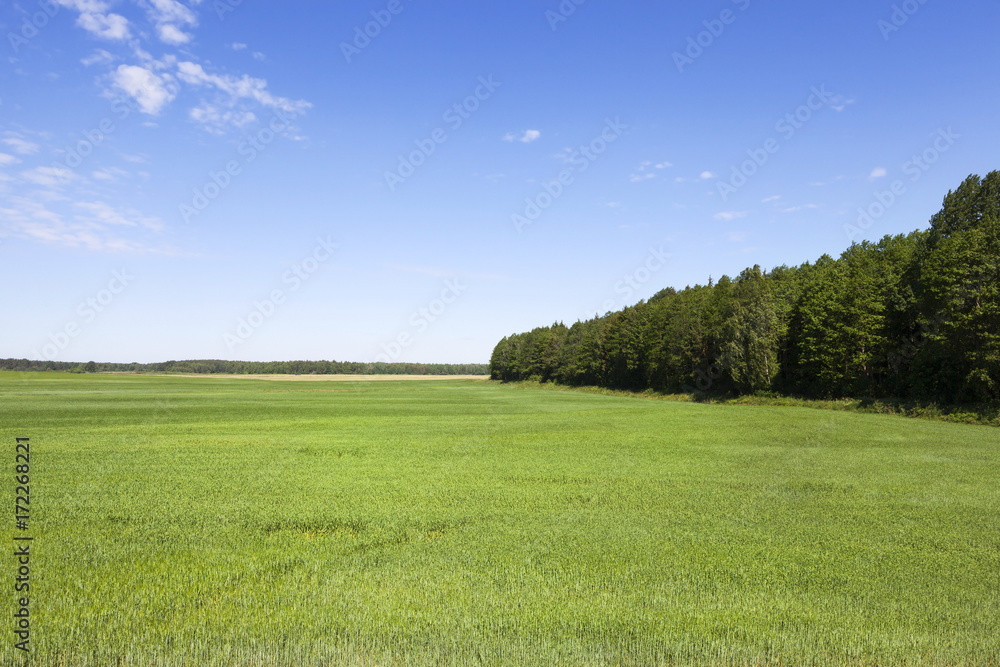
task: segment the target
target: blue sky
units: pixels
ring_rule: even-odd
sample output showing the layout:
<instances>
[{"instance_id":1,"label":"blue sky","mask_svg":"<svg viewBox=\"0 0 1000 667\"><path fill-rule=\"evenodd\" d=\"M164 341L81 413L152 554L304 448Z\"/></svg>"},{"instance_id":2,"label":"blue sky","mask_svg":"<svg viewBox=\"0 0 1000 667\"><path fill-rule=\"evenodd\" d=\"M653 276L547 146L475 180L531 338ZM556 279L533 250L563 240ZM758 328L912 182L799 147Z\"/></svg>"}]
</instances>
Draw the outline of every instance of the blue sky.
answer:
<instances>
[{"instance_id":1,"label":"blue sky","mask_svg":"<svg viewBox=\"0 0 1000 667\"><path fill-rule=\"evenodd\" d=\"M851 242L923 228L947 192L970 174L1000 169L1000 45L995 38L1000 6L988 0L812 3L750 0L668 3L585 0L479 3L403 0L347 3L214 0L19 0L0 7L0 262L3 268L1 356L81 361L147 362L188 358L484 362L501 336L561 320L568 323L645 299L666 286L681 288L758 264L766 268L840 254Z\"/></svg>"}]
</instances>

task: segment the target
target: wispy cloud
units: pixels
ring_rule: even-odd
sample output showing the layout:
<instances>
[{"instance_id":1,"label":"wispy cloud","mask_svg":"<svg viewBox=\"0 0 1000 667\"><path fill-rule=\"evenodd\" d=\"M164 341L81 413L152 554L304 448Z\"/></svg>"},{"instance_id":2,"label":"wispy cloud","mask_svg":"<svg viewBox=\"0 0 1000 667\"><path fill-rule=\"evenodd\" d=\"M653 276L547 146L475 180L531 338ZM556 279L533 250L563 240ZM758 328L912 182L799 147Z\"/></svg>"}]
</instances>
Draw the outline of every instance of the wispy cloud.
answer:
<instances>
[{"instance_id":1,"label":"wispy cloud","mask_svg":"<svg viewBox=\"0 0 1000 667\"><path fill-rule=\"evenodd\" d=\"M503 137L503 141L510 142L518 141L522 143L532 143L541 137L541 132L538 130L529 130L520 135L510 132Z\"/></svg>"},{"instance_id":2,"label":"wispy cloud","mask_svg":"<svg viewBox=\"0 0 1000 667\"><path fill-rule=\"evenodd\" d=\"M629 180L634 183L652 179L656 177L655 173L648 172L644 173L635 173L631 174Z\"/></svg>"},{"instance_id":3,"label":"wispy cloud","mask_svg":"<svg viewBox=\"0 0 1000 667\"><path fill-rule=\"evenodd\" d=\"M216 132L221 132L223 128L231 126L241 128L257 120L257 116L251 111L225 110L208 102L190 110L190 117L197 122L213 128Z\"/></svg>"},{"instance_id":4,"label":"wispy cloud","mask_svg":"<svg viewBox=\"0 0 1000 667\"><path fill-rule=\"evenodd\" d=\"M78 11L77 25L92 35L98 38L113 41L127 40L131 35L128 20L121 15L109 12L110 4L101 0L56 0L59 5Z\"/></svg>"},{"instance_id":5,"label":"wispy cloud","mask_svg":"<svg viewBox=\"0 0 1000 667\"><path fill-rule=\"evenodd\" d=\"M837 113L844 111L846 107L855 104L855 99L847 99L842 95L836 95L830 99L829 104Z\"/></svg>"},{"instance_id":6,"label":"wispy cloud","mask_svg":"<svg viewBox=\"0 0 1000 667\"><path fill-rule=\"evenodd\" d=\"M20 133L8 131L0 141L10 147L16 153L22 155L31 155L39 152L39 145L24 138Z\"/></svg>"},{"instance_id":7,"label":"wispy cloud","mask_svg":"<svg viewBox=\"0 0 1000 667\"><path fill-rule=\"evenodd\" d=\"M108 167L91 172L91 177L97 181L110 182L115 182L127 177L129 174L124 170L114 167Z\"/></svg>"},{"instance_id":8,"label":"wispy cloud","mask_svg":"<svg viewBox=\"0 0 1000 667\"><path fill-rule=\"evenodd\" d=\"M159 230L163 229L163 223L158 218L145 216L139 212L131 209L112 206L102 201L94 202L75 202L75 208L82 212L77 219L83 222L97 222L102 225L136 227L140 226L153 230Z\"/></svg>"},{"instance_id":9,"label":"wispy cloud","mask_svg":"<svg viewBox=\"0 0 1000 667\"><path fill-rule=\"evenodd\" d=\"M309 102L302 100L291 100L287 98L272 95L267 89L268 85L266 80L251 77L247 75L240 77L225 76L210 74L199 64L187 61L178 63L177 69L180 80L191 85L213 88L228 96L231 105L239 100L253 100L266 107L277 109L290 113L300 113L313 106Z\"/></svg>"},{"instance_id":10,"label":"wispy cloud","mask_svg":"<svg viewBox=\"0 0 1000 667\"><path fill-rule=\"evenodd\" d=\"M160 221L139 214L129 209L117 209L101 202L82 202L71 207L71 215L67 216L50 209L47 203L36 197L15 196L0 202L0 227L5 235L31 240L100 252L115 252L177 254L173 249L127 237L115 232L112 228L133 227L143 227L152 231L158 229Z\"/></svg>"},{"instance_id":11,"label":"wispy cloud","mask_svg":"<svg viewBox=\"0 0 1000 667\"><path fill-rule=\"evenodd\" d=\"M652 163L649 159L640 163L636 168L635 173L630 175L630 182L640 182L656 178L657 174L653 170L661 170L674 166L669 162Z\"/></svg>"},{"instance_id":12,"label":"wispy cloud","mask_svg":"<svg viewBox=\"0 0 1000 667\"><path fill-rule=\"evenodd\" d=\"M557 159L567 164L572 163L574 154L574 150L571 148L564 148L563 150L553 156Z\"/></svg>"},{"instance_id":13,"label":"wispy cloud","mask_svg":"<svg viewBox=\"0 0 1000 667\"><path fill-rule=\"evenodd\" d=\"M184 31L184 27L197 27L197 17L188 7L175 0L145 0L150 20L155 24L158 36L163 43L176 46L189 43L193 37ZM196 0L196 4L201 0Z\"/></svg>"},{"instance_id":14,"label":"wispy cloud","mask_svg":"<svg viewBox=\"0 0 1000 667\"><path fill-rule=\"evenodd\" d=\"M149 116L157 116L181 94L183 85L209 91L210 95L193 104L187 115L206 129L218 133L228 129L239 129L260 117L248 105L255 104L292 114L301 113L312 105L303 100L294 100L271 94L266 80L245 75L222 74L206 69L191 50L199 20L197 9L205 0L133 0L144 10L149 26L142 25L140 18L135 24L110 10L116 2L109 0L54 0L62 6L78 12L77 25L100 39L123 43L122 53L99 49L81 61L88 66L109 66L118 61L119 65L108 73L105 79L109 84L108 94L123 92L135 101L140 111ZM155 38L166 47L184 47L184 51L155 58L143 46L143 41ZM245 42L231 42L228 47L238 51L248 48ZM263 52L252 52L256 61L267 60ZM147 120L145 125L157 127Z\"/></svg>"},{"instance_id":15,"label":"wispy cloud","mask_svg":"<svg viewBox=\"0 0 1000 667\"><path fill-rule=\"evenodd\" d=\"M103 49L99 49L92 54L80 60L82 64L89 67L98 64L102 64L104 65L112 63L116 58L114 55Z\"/></svg>"},{"instance_id":16,"label":"wispy cloud","mask_svg":"<svg viewBox=\"0 0 1000 667\"><path fill-rule=\"evenodd\" d=\"M714 215L715 220L728 222L733 220L745 218L748 214L748 212L742 211L731 211L727 212L721 212Z\"/></svg>"},{"instance_id":17,"label":"wispy cloud","mask_svg":"<svg viewBox=\"0 0 1000 667\"><path fill-rule=\"evenodd\" d=\"M869 180L873 181L887 176L887 170L883 167L878 167L873 169L869 176Z\"/></svg>"},{"instance_id":18,"label":"wispy cloud","mask_svg":"<svg viewBox=\"0 0 1000 667\"><path fill-rule=\"evenodd\" d=\"M416 274L442 278L453 277L456 273L456 271L433 267L414 265L406 265L388 264L388 268L399 272Z\"/></svg>"},{"instance_id":19,"label":"wispy cloud","mask_svg":"<svg viewBox=\"0 0 1000 667\"><path fill-rule=\"evenodd\" d=\"M43 166L25 171L21 175L24 180L31 184L46 187L52 187L64 185L78 178L74 172L64 168Z\"/></svg>"},{"instance_id":20,"label":"wispy cloud","mask_svg":"<svg viewBox=\"0 0 1000 667\"><path fill-rule=\"evenodd\" d=\"M7 164L28 163L16 172L0 172L0 235L49 244L56 244L98 252L117 251L178 254L175 250L165 246L160 237L165 225L158 218L144 214L119 201L124 195L118 182L128 180L132 175L121 165L95 163L88 172L47 164L44 156L53 154L57 147L55 139L43 133L25 130L16 137L8 136L4 139L20 139L28 135L44 143L40 146L32 142L31 151L21 145L23 158L10 155Z\"/></svg>"}]
</instances>

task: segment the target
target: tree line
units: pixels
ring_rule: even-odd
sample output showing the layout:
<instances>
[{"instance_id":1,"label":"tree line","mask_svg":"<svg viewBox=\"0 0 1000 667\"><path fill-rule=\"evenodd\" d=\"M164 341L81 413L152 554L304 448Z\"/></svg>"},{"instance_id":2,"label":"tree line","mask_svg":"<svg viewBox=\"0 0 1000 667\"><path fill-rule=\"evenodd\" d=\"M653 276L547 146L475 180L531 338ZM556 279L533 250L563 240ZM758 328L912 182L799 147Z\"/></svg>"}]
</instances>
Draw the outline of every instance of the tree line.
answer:
<instances>
[{"instance_id":1,"label":"tree line","mask_svg":"<svg viewBox=\"0 0 1000 667\"><path fill-rule=\"evenodd\" d=\"M136 363L120 363L36 361L24 359L0 359L0 370L29 371L106 372L209 374L310 374L325 375L329 374L372 375L485 375L489 372L487 364L441 364L316 361L290 361L256 362L213 360L198 360L170 361L146 364Z\"/></svg>"},{"instance_id":2,"label":"tree line","mask_svg":"<svg viewBox=\"0 0 1000 667\"><path fill-rule=\"evenodd\" d=\"M652 389L672 393L713 392L743 394L768 391L818 398L859 397L915 399L949 403L993 401L1000 398L1000 170L983 177L971 176L945 197L942 207L924 230L851 245L837 260L825 254L815 262L763 271L757 265L737 275L679 290L665 288L647 301L567 327L561 322L504 338L494 347L489 366L492 379L504 381L534 380L632 390Z\"/></svg>"}]
</instances>

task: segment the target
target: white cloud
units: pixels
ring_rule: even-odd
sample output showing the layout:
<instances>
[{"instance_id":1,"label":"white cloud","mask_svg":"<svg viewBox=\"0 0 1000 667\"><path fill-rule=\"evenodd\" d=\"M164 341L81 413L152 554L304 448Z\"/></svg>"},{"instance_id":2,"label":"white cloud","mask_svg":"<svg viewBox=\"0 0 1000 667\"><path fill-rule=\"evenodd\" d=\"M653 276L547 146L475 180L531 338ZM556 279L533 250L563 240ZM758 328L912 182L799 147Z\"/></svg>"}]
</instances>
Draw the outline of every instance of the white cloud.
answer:
<instances>
[{"instance_id":1,"label":"white cloud","mask_svg":"<svg viewBox=\"0 0 1000 667\"><path fill-rule=\"evenodd\" d=\"M877 179L885 177L888 173L886 169L882 167L877 167L870 173L869 180L873 181Z\"/></svg>"},{"instance_id":2,"label":"white cloud","mask_svg":"<svg viewBox=\"0 0 1000 667\"><path fill-rule=\"evenodd\" d=\"M155 23L160 40L167 44L176 45L186 44L191 41L191 36L184 32L179 26L197 26L197 17L188 7L175 0L148 0L147 8L150 20Z\"/></svg>"},{"instance_id":3,"label":"white cloud","mask_svg":"<svg viewBox=\"0 0 1000 667\"><path fill-rule=\"evenodd\" d=\"M509 132L503 137L503 141L508 142L519 141L523 143L530 143L540 138L541 132L537 130L527 130L519 137L514 133Z\"/></svg>"},{"instance_id":4,"label":"white cloud","mask_svg":"<svg viewBox=\"0 0 1000 667\"><path fill-rule=\"evenodd\" d=\"M733 211L728 212L720 212L713 217L717 220L728 222L738 219L745 218L748 214L747 212Z\"/></svg>"},{"instance_id":5,"label":"white cloud","mask_svg":"<svg viewBox=\"0 0 1000 667\"><path fill-rule=\"evenodd\" d=\"M781 196L775 195L777 196L774 196L768 197L762 200L762 203L769 203L777 201L781 199Z\"/></svg>"},{"instance_id":6,"label":"white cloud","mask_svg":"<svg viewBox=\"0 0 1000 667\"><path fill-rule=\"evenodd\" d=\"M257 119L254 113L247 111L224 111L215 105L204 103L190 111L190 117L197 122L207 125L212 125L220 128L228 126L243 127Z\"/></svg>"},{"instance_id":7,"label":"white cloud","mask_svg":"<svg viewBox=\"0 0 1000 667\"><path fill-rule=\"evenodd\" d=\"M845 99L843 95L835 95L829 102L830 106L839 113L843 111L846 107L855 103L854 99Z\"/></svg>"},{"instance_id":8,"label":"white cloud","mask_svg":"<svg viewBox=\"0 0 1000 667\"><path fill-rule=\"evenodd\" d=\"M240 78L208 74L201 65L188 61L178 63L178 77L187 84L213 87L231 96L231 104L240 99L251 99L267 107L278 109L291 113L300 113L312 106L308 101L293 101L286 98L273 96L267 90L267 82L262 79L253 78L246 75Z\"/></svg>"},{"instance_id":9,"label":"white cloud","mask_svg":"<svg viewBox=\"0 0 1000 667\"><path fill-rule=\"evenodd\" d=\"M157 22L166 23L179 23L191 25L196 25L197 21L195 14L186 6L176 0L149 0L152 16Z\"/></svg>"},{"instance_id":10,"label":"white cloud","mask_svg":"<svg viewBox=\"0 0 1000 667\"><path fill-rule=\"evenodd\" d=\"M127 172L119 168L111 167L109 168L100 169L92 172L91 177L98 181L113 182L129 175Z\"/></svg>"},{"instance_id":11,"label":"white cloud","mask_svg":"<svg viewBox=\"0 0 1000 667\"><path fill-rule=\"evenodd\" d=\"M709 171L704 171L700 174L700 178L703 180L707 180L716 178L716 175Z\"/></svg>"},{"instance_id":12,"label":"white cloud","mask_svg":"<svg viewBox=\"0 0 1000 667\"><path fill-rule=\"evenodd\" d=\"M174 87L168 79L160 76L149 70L138 66L126 65L120 65L113 76L114 86L121 90L135 99L143 113L151 115L158 115L164 106L174 99L176 93Z\"/></svg>"},{"instance_id":13,"label":"white cloud","mask_svg":"<svg viewBox=\"0 0 1000 667\"><path fill-rule=\"evenodd\" d=\"M180 45L185 44L191 41L191 37L176 26L172 24L164 24L157 27L158 36L162 42L172 45Z\"/></svg>"},{"instance_id":14,"label":"white cloud","mask_svg":"<svg viewBox=\"0 0 1000 667\"><path fill-rule=\"evenodd\" d=\"M647 160L640 163L636 169L636 172L630 176L630 182L639 182L650 179L656 178L656 174L646 170L651 169L661 170L673 166L673 164L668 162L662 162L655 164L651 161Z\"/></svg>"},{"instance_id":15,"label":"white cloud","mask_svg":"<svg viewBox=\"0 0 1000 667\"><path fill-rule=\"evenodd\" d=\"M553 156L555 158L567 164L571 163L573 161L575 152L572 148L566 148L561 151Z\"/></svg>"},{"instance_id":16,"label":"white cloud","mask_svg":"<svg viewBox=\"0 0 1000 667\"><path fill-rule=\"evenodd\" d=\"M22 229L31 225L43 223L54 224L61 224L61 217L51 211L41 202L23 197L12 197L9 202L9 207L0 208L0 219L6 223L7 229Z\"/></svg>"},{"instance_id":17,"label":"white cloud","mask_svg":"<svg viewBox=\"0 0 1000 667\"><path fill-rule=\"evenodd\" d=\"M76 217L80 220L86 222L95 222L103 225L135 227L141 226L154 230L160 230L163 226L159 219L152 217L147 217L132 209L118 209L104 202L99 201L95 202L78 202L74 204L76 208L88 214Z\"/></svg>"},{"instance_id":18,"label":"white cloud","mask_svg":"<svg viewBox=\"0 0 1000 667\"><path fill-rule=\"evenodd\" d=\"M23 136L15 132L7 132L2 142L10 147L17 153L21 155L31 155L36 153L40 150L38 144L24 139Z\"/></svg>"},{"instance_id":19,"label":"white cloud","mask_svg":"<svg viewBox=\"0 0 1000 667\"><path fill-rule=\"evenodd\" d=\"M133 235L142 227L149 233L162 229L162 223L156 218L145 216L131 209L117 209L102 202L80 202L69 207L73 220L68 222L61 213L51 210L44 201L46 197L33 196L29 197L14 196L0 202L0 230L5 234L44 243L53 243L96 251L175 253L171 248L157 248L138 241L118 236L114 229L133 228Z\"/></svg>"},{"instance_id":20,"label":"white cloud","mask_svg":"<svg viewBox=\"0 0 1000 667\"><path fill-rule=\"evenodd\" d=\"M55 167L38 167L21 173L24 179L33 184L48 187L52 187L64 185L77 178L75 173L65 168Z\"/></svg>"},{"instance_id":21,"label":"white cloud","mask_svg":"<svg viewBox=\"0 0 1000 667\"><path fill-rule=\"evenodd\" d=\"M130 37L129 21L119 14L106 14L85 12L80 15L77 21L78 25L98 38L114 41L126 40ZM104 4L102 3L87 3L87 0L78 0L78 4Z\"/></svg>"},{"instance_id":22,"label":"white cloud","mask_svg":"<svg viewBox=\"0 0 1000 667\"><path fill-rule=\"evenodd\" d=\"M56 244L96 251L118 251L172 253L176 251L144 238L158 233L164 226L162 221L122 205L118 200L127 196L127 188L114 193L130 175L126 170L112 166L97 166L82 173L57 165L47 165L37 158L27 167L0 176L0 208L0 237L7 236L49 244ZM40 137L44 142L40 149L37 145L19 146L24 150L45 154L50 154L54 138L45 133L25 131L21 133L9 132L0 134L0 141L9 140L15 144L27 141L24 137ZM0 153L0 163L15 164L21 161L19 156ZM99 197L94 194L97 190L110 192Z\"/></svg>"},{"instance_id":23,"label":"white cloud","mask_svg":"<svg viewBox=\"0 0 1000 667\"><path fill-rule=\"evenodd\" d=\"M81 63L86 66L90 66L96 64L109 64L115 60L115 56L108 52L102 49L99 49L89 56L82 59Z\"/></svg>"},{"instance_id":24,"label":"white cloud","mask_svg":"<svg viewBox=\"0 0 1000 667\"><path fill-rule=\"evenodd\" d=\"M20 160L14 156L9 154L4 153L0 153L0 166L5 166L18 163Z\"/></svg>"},{"instance_id":25,"label":"white cloud","mask_svg":"<svg viewBox=\"0 0 1000 667\"><path fill-rule=\"evenodd\" d=\"M641 182L646 180L655 178L657 174L651 173L644 173L640 174L630 174L630 182Z\"/></svg>"},{"instance_id":26,"label":"white cloud","mask_svg":"<svg viewBox=\"0 0 1000 667\"><path fill-rule=\"evenodd\" d=\"M192 86L211 90L189 112L191 117L208 128L241 127L261 116L247 104L252 103L291 114L301 113L312 106L309 102L281 97L270 93L267 80L246 76L218 75L204 67L192 56L180 63L176 54L168 53L156 58L143 48L143 42L153 35L168 46L180 47L191 42L199 22L196 7L203 4L205 0L130 0L143 9L148 23L135 27L125 18L110 11L122 0L53 0L60 5L78 12L77 25L103 39L126 40L133 58L123 64L118 55L99 49L81 61L85 65L109 66L107 96L117 95L123 92L137 103L138 109L148 116L157 116L177 97L183 87ZM249 46L241 41L226 45L236 51L246 50ZM267 59L265 53L253 51L252 56L261 62Z\"/></svg>"}]
</instances>

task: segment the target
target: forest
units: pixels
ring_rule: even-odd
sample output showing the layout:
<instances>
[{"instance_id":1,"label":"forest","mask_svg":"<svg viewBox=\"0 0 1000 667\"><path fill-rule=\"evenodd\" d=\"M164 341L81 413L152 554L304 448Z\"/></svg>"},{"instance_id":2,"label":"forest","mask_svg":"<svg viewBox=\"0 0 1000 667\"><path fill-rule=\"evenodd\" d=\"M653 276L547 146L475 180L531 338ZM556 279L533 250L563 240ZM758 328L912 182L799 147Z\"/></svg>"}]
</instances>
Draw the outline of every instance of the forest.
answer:
<instances>
[{"instance_id":1,"label":"forest","mask_svg":"<svg viewBox=\"0 0 1000 667\"><path fill-rule=\"evenodd\" d=\"M363 375L486 375L488 371L486 364L446 364L341 362L333 361L284 361L262 362L207 360L170 361L146 364L136 363L124 363L36 361L24 359L0 359L0 370L21 371L110 372L209 374L315 374L319 375L338 374Z\"/></svg>"},{"instance_id":2,"label":"forest","mask_svg":"<svg viewBox=\"0 0 1000 667\"><path fill-rule=\"evenodd\" d=\"M869 397L926 400L944 403L988 402L1000 399L1000 170L981 178L973 174L948 195L926 229L851 245L837 260L825 254L815 262L763 271L757 265L737 275L678 290L666 288L644 302L567 327L561 322L504 338L494 348L489 367L493 380L512 381L530 380L641 391L649 389L671 393L751 394L769 392L815 398Z\"/></svg>"}]
</instances>

